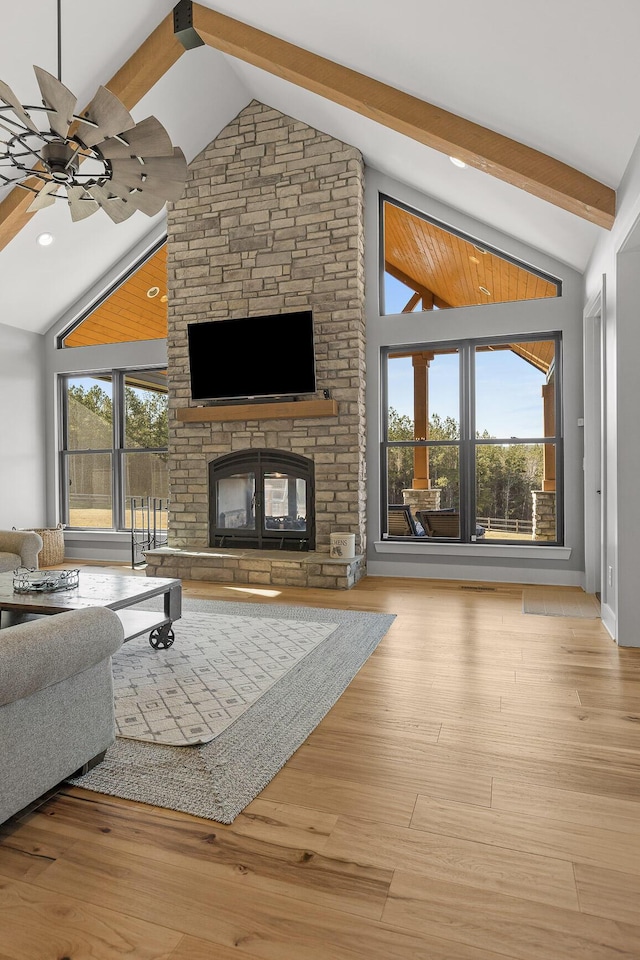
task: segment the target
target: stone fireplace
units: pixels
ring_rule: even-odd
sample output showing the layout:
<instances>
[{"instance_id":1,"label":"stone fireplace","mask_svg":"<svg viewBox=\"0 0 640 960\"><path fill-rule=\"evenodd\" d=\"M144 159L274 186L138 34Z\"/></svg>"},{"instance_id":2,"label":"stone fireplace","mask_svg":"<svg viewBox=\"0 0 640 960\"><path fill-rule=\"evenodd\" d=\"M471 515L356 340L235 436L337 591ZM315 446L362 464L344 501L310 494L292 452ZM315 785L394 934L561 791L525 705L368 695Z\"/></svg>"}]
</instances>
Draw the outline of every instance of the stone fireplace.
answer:
<instances>
[{"instance_id":1,"label":"stone fireplace","mask_svg":"<svg viewBox=\"0 0 640 960\"><path fill-rule=\"evenodd\" d=\"M214 459L209 466L209 510L210 522L209 545L223 547L232 546L259 549L302 550L306 551L315 547L315 524L314 465L311 459L282 451L251 448Z\"/></svg>"},{"instance_id":2,"label":"stone fireplace","mask_svg":"<svg viewBox=\"0 0 640 960\"><path fill-rule=\"evenodd\" d=\"M263 104L251 102L191 164L185 195L168 214L170 506L168 546L147 556L149 574L245 582L294 583L313 586L351 586L364 572L366 489L365 452L365 324L364 301L364 165L359 151ZM318 394L300 401L212 406L191 400L187 336L188 323L312 310ZM314 498L312 511L298 481L283 485L271 477L270 496L280 495L281 502L266 509L263 489L252 506L251 480L225 491L239 502L214 518L210 510L210 465L253 451L261 456L270 451L311 463ZM357 560L337 562L329 557L330 533L355 533ZM302 549L289 550L302 516L307 528ZM212 357L212 364L242 365L244 356ZM259 530L230 528L232 523L258 523ZM267 473L286 473L267 464Z\"/></svg>"}]
</instances>

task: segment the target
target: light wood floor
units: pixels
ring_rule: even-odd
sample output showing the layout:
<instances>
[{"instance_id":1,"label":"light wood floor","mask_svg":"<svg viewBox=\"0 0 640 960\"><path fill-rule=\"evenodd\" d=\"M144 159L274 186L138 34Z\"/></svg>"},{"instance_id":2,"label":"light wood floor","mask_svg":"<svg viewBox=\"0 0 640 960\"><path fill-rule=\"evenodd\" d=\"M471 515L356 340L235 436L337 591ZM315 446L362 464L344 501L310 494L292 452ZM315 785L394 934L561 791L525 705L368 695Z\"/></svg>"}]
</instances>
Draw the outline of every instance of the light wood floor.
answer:
<instances>
[{"instance_id":1,"label":"light wood floor","mask_svg":"<svg viewBox=\"0 0 640 960\"><path fill-rule=\"evenodd\" d=\"M221 585L184 583L186 596L388 611L398 614L391 630L333 709L258 798L229 826L68 787L34 812L0 830L0 960L373 960L637 960L640 956L640 650L618 649L597 620L522 614L522 587L370 578L348 592L294 589L249 593Z\"/></svg>"}]
</instances>

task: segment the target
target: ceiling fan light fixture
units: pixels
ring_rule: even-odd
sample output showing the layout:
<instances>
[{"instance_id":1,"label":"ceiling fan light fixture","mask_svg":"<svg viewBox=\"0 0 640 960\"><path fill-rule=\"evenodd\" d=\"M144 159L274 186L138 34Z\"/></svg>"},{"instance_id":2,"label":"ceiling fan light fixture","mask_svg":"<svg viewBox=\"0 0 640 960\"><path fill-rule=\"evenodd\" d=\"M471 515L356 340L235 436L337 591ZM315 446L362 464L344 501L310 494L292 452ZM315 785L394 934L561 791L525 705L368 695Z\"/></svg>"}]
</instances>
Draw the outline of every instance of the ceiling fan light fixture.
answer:
<instances>
[{"instance_id":1,"label":"ceiling fan light fixture","mask_svg":"<svg viewBox=\"0 0 640 960\"><path fill-rule=\"evenodd\" d=\"M58 79L40 67L34 66L43 106L23 106L7 84L0 80L0 157L2 173L0 180L3 186L18 186L35 195L26 212L31 213L62 200L67 201L73 221L83 219L102 208L114 222L120 222L138 211L153 217L168 202L182 197L188 171L186 159L179 148L174 147L166 130L154 116L136 123L120 100L104 87L100 87L87 108L80 114L76 113L76 98L61 82L60 47L60 5L58 1ZM32 115L44 114L50 125L42 130ZM113 158L121 158L124 175L119 172ZM126 163L133 163L138 172L134 177Z\"/></svg>"}]
</instances>

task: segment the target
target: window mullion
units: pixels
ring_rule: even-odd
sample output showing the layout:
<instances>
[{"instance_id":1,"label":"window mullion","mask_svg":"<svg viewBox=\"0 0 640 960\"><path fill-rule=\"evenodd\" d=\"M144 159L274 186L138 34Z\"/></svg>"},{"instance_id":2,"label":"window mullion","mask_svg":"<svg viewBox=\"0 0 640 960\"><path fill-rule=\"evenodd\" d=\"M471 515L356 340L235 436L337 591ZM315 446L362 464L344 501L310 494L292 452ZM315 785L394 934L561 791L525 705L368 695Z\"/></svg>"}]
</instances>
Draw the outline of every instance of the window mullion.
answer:
<instances>
[{"instance_id":1,"label":"window mullion","mask_svg":"<svg viewBox=\"0 0 640 960\"><path fill-rule=\"evenodd\" d=\"M474 450L473 439L475 431L475 373L473 359L473 347L468 341L461 345L460 353L462 367L460 379L460 433L461 439L460 462L460 491L461 539L467 543L470 539L472 528L472 516L474 516Z\"/></svg>"},{"instance_id":2,"label":"window mullion","mask_svg":"<svg viewBox=\"0 0 640 960\"><path fill-rule=\"evenodd\" d=\"M113 445L112 468L113 496L113 518L112 522L115 529L122 529L124 525L124 507L122 465L122 451L124 444L124 397L123 380L124 374L120 371L113 371L112 375L113 391Z\"/></svg>"}]
</instances>

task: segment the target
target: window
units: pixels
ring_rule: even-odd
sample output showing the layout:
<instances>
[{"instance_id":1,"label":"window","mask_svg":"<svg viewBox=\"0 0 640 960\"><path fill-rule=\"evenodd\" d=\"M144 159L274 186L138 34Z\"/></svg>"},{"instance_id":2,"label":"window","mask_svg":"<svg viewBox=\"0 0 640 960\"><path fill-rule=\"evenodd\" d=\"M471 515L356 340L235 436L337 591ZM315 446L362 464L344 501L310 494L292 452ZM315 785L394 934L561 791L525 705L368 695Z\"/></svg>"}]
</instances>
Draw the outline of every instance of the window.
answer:
<instances>
[{"instance_id":1,"label":"window","mask_svg":"<svg viewBox=\"0 0 640 960\"><path fill-rule=\"evenodd\" d=\"M540 337L488 339L384 349L384 432L382 446L383 491L382 520L383 537L470 542L560 543L562 535L561 468L562 454L559 377L561 344L559 333Z\"/></svg>"},{"instance_id":2,"label":"window","mask_svg":"<svg viewBox=\"0 0 640 960\"><path fill-rule=\"evenodd\" d=\"M140 370L71 375L62 379L62 436L61 465L63 522L74 528L95 529L129 529L131 525L131 497L167 499L168 495L168 460L167 379L165 370Z\"/></svg>"},{"instance_id":3,"label":"window","mask_svg":"<svg viewBox=\"0 0 640 960\"><path fill-rule=\"evenodd\" d=\"M561 295L561 281L491 248L480 240L469 237L388 198L381 197L381 215L383 231L384 269L382 273L382 314L391 314L444 310L449 308L557 297Z\"/></svg>"},{"instance_id":4,"label":"window","mask_svg":"<svg viewBox=\"0 0 640 960\"><path fill-rule=\"evenodd\" d=\"M164 241L143 263L137 262L124 278L111 288L98 304L93 306L58 338L58 346L66 348L167 338L168 320L167 265L166 245Z\"/></svg>"}]
</instances>

